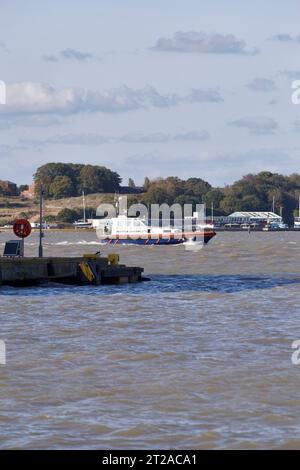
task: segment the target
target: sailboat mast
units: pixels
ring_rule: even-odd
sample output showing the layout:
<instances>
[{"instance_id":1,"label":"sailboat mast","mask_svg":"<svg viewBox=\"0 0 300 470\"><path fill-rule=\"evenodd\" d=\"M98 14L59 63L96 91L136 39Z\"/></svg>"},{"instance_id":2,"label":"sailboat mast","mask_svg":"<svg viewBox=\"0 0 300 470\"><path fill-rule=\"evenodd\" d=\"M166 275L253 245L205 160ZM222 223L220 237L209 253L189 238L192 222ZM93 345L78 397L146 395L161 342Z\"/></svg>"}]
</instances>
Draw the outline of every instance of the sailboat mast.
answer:
<instances>
[{"instance_id":1,"label":"sailboat mast","mask_svg":"<svg viewBox=\"0 0 300 470\"><path fill-rule=\"evenodd\" d=\"M118 193L115 193L115 197L114 199L116 211L116 214L117 218L119 216L120 208L120 197Z\"/></svg>"},{"instance_id":2,"label":"sailboat mast","mask_svg":"<svg viewBox=\"0 0 300 470\"><path fill-rule=\"evenodd\" d=\"M83 205L83 218L85 224L86 222L86 213L85 200L85 196L84 191L82 191Z\"/></svg>"}]
</instances>

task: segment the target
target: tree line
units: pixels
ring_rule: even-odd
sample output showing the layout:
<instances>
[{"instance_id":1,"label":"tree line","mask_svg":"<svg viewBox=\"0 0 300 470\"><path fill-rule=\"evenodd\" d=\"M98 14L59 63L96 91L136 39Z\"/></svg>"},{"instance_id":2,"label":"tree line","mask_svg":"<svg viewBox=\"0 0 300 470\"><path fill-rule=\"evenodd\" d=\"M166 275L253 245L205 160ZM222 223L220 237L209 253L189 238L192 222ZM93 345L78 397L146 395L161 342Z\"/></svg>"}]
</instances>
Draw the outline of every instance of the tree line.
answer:
<instances>
[{"instance_id":1,"label":"tree line","mask_svg":"<svg viewBox=\"0 0 300 470\"><path fill-rule=\"evenodd\" d=\"M120 176L115 172L103 166L93 165L58 163L48 163L39 167L34 175L35 191L36 195L38 195L42 186L46 198L52 198L57 199L69 197L79 196L83 190L86 194L99 193L111 193L119 190L121 181Z\"/></svg>"},{"instance_id":2,"label":"tree line","mask_svg":"<svg viewBox=\"0 0 300 470\"><path fill-rule=\"evenodd\" d=\"M286 176L265 171L257 174L249 174L232 184L222 188L214 187L204 180L196 177L183 180L177 177L160 178L152 180L146 177L141 191L135 194L129 194L128 199L129 205L140 202L146 205L166 203L170 205L175 203L184 204L192 204L195 210L197 204L202 203L206 204L206 214L210 216L212 204L214 208L214 215L227 215L236 211L272 211L273 205L277 213L281 212L286 222L292 223L294 215L298 215L298 209L300 193L300 174L294 174ZM132 181L129 186L133 188ZM110 200L113 202L113 195Z\"/></svg>"},{"instance_id":3,"label":"tree line","mask_svg":"<svg viewBox=\"0 0 300 470\"><path fill-rule=\"evenodd\" d=\"M97 193L108 193L112 194L116 192L129 194L129 203L141 202L148 206L153 203L181 204L188 203L195 205L199 203L206 203L208 216L213 203L215 215L227 215L236 211L271 211L274 199L276 213L282 212L283 217L288 223L292 220L298 208L300 192L300 174L295 173L287 176L281 174L264 171L257 174L248 174L232 184L224 187L213 187L210 183L199 177L193 177L185 180L178 177L159 178L152 180L146 177L142 186L136 186L133 179L129 178L127 186L121 186L122 181L119 174L103 166L93 165L58 163L48 163L38 168L34 176L35 190L38 196L42 184L45 197L56 199L82 195L83 190L86 194Z\"/></svg>"},{"instance_id":4,"label":"tree line","mask_svg":"<svg viewBox=\"0 0 300 470\"><path fill-rule=\"evenodd\" d=\"M280 174L265 171L257 174L248 174L232 184L224 187L213 187L206 181L200 178L190 178L187 180L183 180L173 177L151 181L146 177L144 184L144 193L139 197L133 196L134 201L138 199L147 205L154 203L161 203L165 202L169 204L176 203L190 203L194 205L197 203L206 203L207 213L209 216L213 204L215 215L227 215L236 211L272 211L273 205L277 213L281 213L285 221L289 223L293 222L293 217L298 214L300 191L300 174L295 173L289 176L285 176Z\"/></svg>"}]
</instances>

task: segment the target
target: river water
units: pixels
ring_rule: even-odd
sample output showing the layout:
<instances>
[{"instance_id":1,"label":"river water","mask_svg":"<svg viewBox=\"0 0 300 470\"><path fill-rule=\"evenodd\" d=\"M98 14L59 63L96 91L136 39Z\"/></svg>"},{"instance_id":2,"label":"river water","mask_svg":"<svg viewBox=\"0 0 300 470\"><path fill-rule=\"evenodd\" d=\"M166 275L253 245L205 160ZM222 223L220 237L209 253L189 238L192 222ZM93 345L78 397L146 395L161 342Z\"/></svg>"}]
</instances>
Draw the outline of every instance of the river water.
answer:
<instances>
[{"instance_id":1,"label":"river water","mask_svg":"<svg viewBox=\"0 0 300 470\"><path fill-rule=\"evenodd\" d=\"M292 342L300 338L300 233L284 233L219 233L204 249L197 252L187 251L183 246L165 247L99 247L103 253L118 252L123 263L144 267L150 281L135 285L87 287L51 286L23 288L0 287L1 328L0 339L6 341L7 363L0 366L0 447L30 449L122 449L281 448L300 448L300 366L291 364ZM99 250L94 232L46 232L45 255L72 256ZM38 235L34 233L26 242L26 255L37 254ZM1 245L11 236L1 233L0 240Z\"/></svg>"}]
</instances>

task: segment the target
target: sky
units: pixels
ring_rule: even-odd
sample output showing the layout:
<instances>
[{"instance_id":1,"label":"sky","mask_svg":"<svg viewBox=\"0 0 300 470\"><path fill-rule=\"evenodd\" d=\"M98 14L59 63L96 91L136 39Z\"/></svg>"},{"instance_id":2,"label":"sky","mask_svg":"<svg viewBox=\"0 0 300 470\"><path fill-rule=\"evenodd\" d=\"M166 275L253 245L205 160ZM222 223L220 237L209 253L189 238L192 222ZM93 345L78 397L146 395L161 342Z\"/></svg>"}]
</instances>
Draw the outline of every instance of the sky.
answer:
<instances>
[{"instance_id":1,"label":"sky","mask_svg":"<svg viewBox=\"0 0 300 470\"><path fill-rule=\"evenodd\" d=\"M8 179L19 184L29 184L37 167L49 162L68 162L105 165L122 175L124 185L131 176L137 184L142 184L145 176L152 178L174 176L182 178L199 177L216 186L230 184L246 174L265 170L287 174L300 171L300 105L292 104L292 82L300 78L300 32L299 21L300 5L298 0L271 0L244 2L233 0L150 0L84 0L43 0L0 0L0 78L6 85L6 104L0 104L0 179Z\"/></svg>"}]
</instances>

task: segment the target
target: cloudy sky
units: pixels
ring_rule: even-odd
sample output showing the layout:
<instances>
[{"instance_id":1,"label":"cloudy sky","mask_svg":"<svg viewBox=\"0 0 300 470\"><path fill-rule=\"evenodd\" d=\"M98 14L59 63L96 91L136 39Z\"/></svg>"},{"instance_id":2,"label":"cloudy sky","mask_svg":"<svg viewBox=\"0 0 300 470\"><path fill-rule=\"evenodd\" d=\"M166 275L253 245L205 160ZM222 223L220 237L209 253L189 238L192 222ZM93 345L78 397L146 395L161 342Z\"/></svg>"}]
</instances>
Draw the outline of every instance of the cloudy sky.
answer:
<instances>
[{"instance_id":1,"label":"cloudy sky","mask_svg":"<svg viewBox=\"0 0 300 470\"><path fill-rule=\"evenodd\" d=\"M0 77L7 85L6 105L0 105L0 143L1 179L9 179L20 184L30 182L36 168L49 161L78 162L105 165L119 172L126 184L129 177L134 177L136 183L142 183L145 176L153 177L174 175L184 178L194 176L201 177L216 185L230 183L247 173L268 170L286 173L300 172L300 107L291 103L291 82L300 78L300 53L299 0L271 0L244 2L236 0L84 0L44 0L2 0L0 20Z\"/></svg>"}]
</instances>

